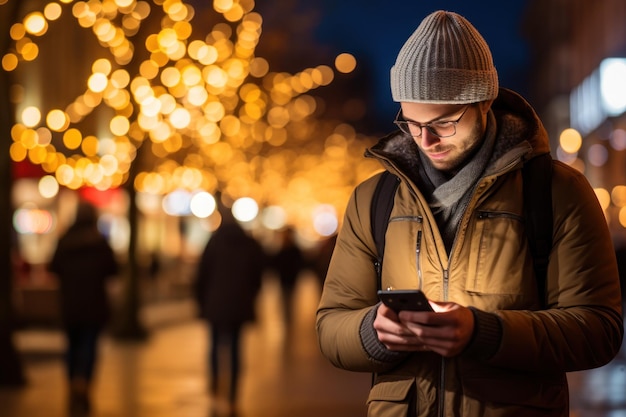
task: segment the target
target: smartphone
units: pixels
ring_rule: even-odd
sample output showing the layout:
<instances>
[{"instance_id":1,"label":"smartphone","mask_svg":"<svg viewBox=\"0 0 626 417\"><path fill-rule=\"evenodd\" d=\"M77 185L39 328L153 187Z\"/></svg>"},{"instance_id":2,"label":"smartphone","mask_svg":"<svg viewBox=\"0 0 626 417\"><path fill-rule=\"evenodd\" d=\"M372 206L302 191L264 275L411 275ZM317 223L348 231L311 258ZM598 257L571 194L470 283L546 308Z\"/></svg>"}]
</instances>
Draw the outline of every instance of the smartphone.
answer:
<instances>
[{"instance_id":1,"label":"smartphone","mask_svg":"<svg viewBox=\"0 0 626 417\"><path fill-rule=\"evenodd\" d=\"M379 299L387 306L396 312L403 310L418 311L434 311L430 305L426 296L421 290L379 290L378 293Z\"/></svg>"}]
</instances>

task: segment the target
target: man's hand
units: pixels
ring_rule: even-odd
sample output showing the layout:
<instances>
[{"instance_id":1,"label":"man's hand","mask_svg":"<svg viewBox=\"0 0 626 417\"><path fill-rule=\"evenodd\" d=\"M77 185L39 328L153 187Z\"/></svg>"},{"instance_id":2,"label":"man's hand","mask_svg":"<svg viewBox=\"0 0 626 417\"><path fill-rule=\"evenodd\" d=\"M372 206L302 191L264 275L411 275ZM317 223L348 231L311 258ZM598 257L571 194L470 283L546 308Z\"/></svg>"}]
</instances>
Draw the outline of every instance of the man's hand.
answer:
<instances>
[{"instance_id":1,"label":"man's hand","mask_svg":"<svg viewBox=\"0 0 626 417\"><path fill-rule=\"evenodd\" d=\"M396 313L383 304L379 306L374 326L380 340L388 349L396 351L433 351L445 357L452 357L461 353L470 341L474 328L474 318L472 312L466 307L450 302L437 302L429 301L435 312L423 312L403 311Z\"/></svg>"}]
</instances>

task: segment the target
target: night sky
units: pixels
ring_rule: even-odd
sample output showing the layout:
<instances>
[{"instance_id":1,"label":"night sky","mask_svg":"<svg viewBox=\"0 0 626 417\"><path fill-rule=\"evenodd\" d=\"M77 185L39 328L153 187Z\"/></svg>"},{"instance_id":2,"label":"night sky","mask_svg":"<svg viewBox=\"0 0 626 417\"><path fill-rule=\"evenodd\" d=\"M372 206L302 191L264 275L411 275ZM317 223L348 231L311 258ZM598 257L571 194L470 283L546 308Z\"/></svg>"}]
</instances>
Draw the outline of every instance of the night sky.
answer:
<instances>
[{"instance_id":1,"label":"night sky","mask_svg":"<svg viewBox=\"0 0 626 417\"><path fill-rule=\"evenodd\" d=\"M479 31L490 45L500 80L500 85L513 89L525 95L527 91L525 76L528 58L526 44L520 35L521 19L527 2L523 0L485 0L478 2L458 0L425 1L421 0L319 0L312 2L305 0L286 0L264 1L258 0L256 9L264 16L264 27L268 25L267 29L277 25L293 31L308 31L318 45L334 56L344 51L355 55L360 65L366 66L372 85L373 100L382 118L393 119L397 106L391 99L389 84L389 70L394 63L397 53L425 16L436 10L442 9L456 12L466 17ZM294 33L291 42L298 43L303 35ZM300 12L300 16L290 27L290 17ZM306 20L301 16L313 16Z\"/></svg>"}]
</instances>

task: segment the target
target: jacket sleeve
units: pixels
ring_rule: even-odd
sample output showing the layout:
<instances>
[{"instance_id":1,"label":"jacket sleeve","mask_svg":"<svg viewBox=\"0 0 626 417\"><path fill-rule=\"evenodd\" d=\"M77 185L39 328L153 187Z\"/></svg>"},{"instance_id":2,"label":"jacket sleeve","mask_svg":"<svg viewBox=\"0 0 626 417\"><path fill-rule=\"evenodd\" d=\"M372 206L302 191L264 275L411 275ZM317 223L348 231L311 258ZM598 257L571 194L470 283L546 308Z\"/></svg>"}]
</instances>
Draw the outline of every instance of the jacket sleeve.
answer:
<instances>
[{"instance_id":1,"label":"jacket sleeve","mask_svg":"<svg viewBox=\"0 0 626 417\"><path fill-rule=\"evenodd\" d=\"M502 325L502 339L499 349L489 361L493 366L539 372L566 372L583 370L602 366L614 358L621 346L623 336L622 305L619 278L613 245L604 214L593 190L583 175L558 162L554 167L553 184L553 203L554 219L553 246L550 257L547 282L548 308L540 311L523 311L503 310L495 312L500 316Z\"/></svg>"},{"instance_id":2,"label":"jacket sleeve","mask_svg":"<svg viewBox=\"0 0 626 417\"><path fill-rule=\"evenodd\" d=\"M370 225L370 210L371 198L379 176L375 176L357 187L349 200L343 224L338 236L326 277L317 313L317 324L318 339L322 353L337 367L353 371L378 372L394 367L396 363L383 363L372 359L364 348L360 333L361 324L377 303L377 280L373 262L375 258L375 248Z\"/></svg>"}]
</instances>

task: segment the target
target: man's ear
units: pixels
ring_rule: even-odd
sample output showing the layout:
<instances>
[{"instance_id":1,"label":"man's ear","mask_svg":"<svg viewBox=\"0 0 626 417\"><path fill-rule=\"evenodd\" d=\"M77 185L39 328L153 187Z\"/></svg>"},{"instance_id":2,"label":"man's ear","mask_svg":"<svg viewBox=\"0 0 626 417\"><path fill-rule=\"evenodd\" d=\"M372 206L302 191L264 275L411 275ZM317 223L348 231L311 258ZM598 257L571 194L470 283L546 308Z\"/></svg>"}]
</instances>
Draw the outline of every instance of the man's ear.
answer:
<instances>
[{"instance_id":1,"label":"man's ear","mask_svg":"<svg viewBox=\"0 0 626 417\"><path fill-rule=\"evenodd\" d=\"M483 101L478 103L480 111L484 115L488 112L491 107L492 103L493 103L494 99L490 99L492 100Z\"/></svg>"}]
</instances>

